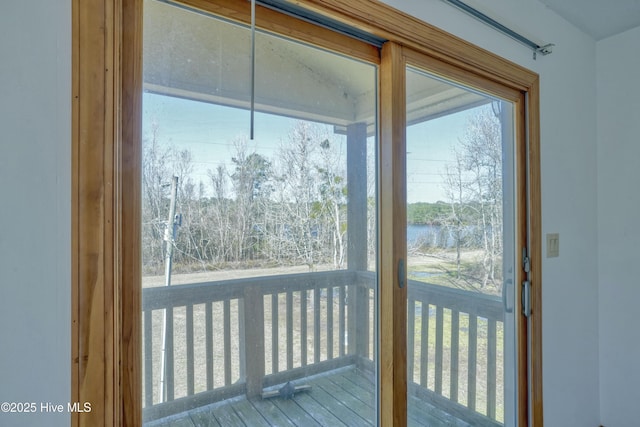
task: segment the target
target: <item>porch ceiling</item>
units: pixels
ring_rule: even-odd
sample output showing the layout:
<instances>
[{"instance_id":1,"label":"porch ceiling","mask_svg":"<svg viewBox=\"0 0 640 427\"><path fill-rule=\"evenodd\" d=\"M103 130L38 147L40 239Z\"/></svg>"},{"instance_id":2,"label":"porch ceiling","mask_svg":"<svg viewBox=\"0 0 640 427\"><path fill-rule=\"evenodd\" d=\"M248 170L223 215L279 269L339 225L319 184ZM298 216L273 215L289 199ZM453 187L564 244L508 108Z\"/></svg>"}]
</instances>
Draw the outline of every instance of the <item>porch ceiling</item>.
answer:
<instances>
[{"instance_id":1,"label":"porch ceiling","mask_svg":"<svg viewBox=\"0 0 640 427\"><path fill-rule=\"evenodd\" d=\"M251 39L249 29L243 26L155 0L145 0L144 42L144 90L150 92L246 109L250 106ZM256 91L255 106L257 111L332 124L339 128L353 123L366 122L373 131L376 90L374 66L359 61L261 32L256 35ZM484 97L433 79L414 79L408 78L408 122L413 123L461 110L486 102Z\"/></svg>"}]
</instances>

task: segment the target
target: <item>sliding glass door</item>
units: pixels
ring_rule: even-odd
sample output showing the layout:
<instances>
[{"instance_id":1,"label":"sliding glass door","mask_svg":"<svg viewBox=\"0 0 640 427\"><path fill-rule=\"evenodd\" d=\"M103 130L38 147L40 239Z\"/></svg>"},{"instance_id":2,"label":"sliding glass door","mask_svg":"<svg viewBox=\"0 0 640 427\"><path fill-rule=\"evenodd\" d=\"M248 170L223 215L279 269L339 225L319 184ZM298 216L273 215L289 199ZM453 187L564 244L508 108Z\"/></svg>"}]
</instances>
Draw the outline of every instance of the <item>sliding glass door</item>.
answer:
<instances>
[{"instance_id":1,"label":"sliding glass door","mask_svg":"<svg viewBox=\"0 0 640 427\"><path fill-rule=\"evenodd\" d=\"M256 29L250 26L249 5L242 2L172 2L145 0L142 171L142 399L145 425L329 425L368 426L405 423L414 426L515 426L522 417L523 328L520 313L521 249L525 244L526 213L523 150L522 93L439 62L391 41L380 47L329 28L331 20L319 26L258 5Z\"/></svg>"},{"instance_id":2,"label":"sliding glass door","mask_svg":"<svg viewBox=\"0 0 640 427\"><path fill-rule=\"evenodd\" d=\"M407 329L408 425L448 425L453 416L462 420L462 425L481 426L516 426L516 349L514 308L514 291L516 256L516 211L514 203L514 111L512 103L409 66L406 71L407 282L408 290Z\"/></svg>"},{"instance_id":3,"label":"sliding glass door","mask_svg":"<svg viewBox=\"0 0 640 427\"><path fill-rule=\"evenodd\" d=\"M376 177L377 141L377 64L334 52L259 28L255 33L245 23L160 1L149 0L144 3L143 187L142 284L144 418L147 425L351 425L375 425L377 415L376 380L377 200ZM252 91L252 36L255 40L255 92Z\"/></svg>"}]
</instances>

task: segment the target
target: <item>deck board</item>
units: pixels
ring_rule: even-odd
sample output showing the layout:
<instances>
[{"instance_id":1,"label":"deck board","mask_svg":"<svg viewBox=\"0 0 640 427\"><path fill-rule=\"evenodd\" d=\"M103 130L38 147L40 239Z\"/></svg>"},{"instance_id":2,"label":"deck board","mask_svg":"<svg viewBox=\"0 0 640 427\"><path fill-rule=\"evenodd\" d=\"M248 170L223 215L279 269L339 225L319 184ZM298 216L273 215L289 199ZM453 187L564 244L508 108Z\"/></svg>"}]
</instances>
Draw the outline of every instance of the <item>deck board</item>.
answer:
<instances>
[{"instance_id":1,"label":"deck board","mask_svg":"<svg viewBox=\"0 0 640 427\"><path fill-rule=\"evenodd\" d=\"M302 408L315 420L322 426L347 426L341 420L332 413L332 408L330 409L320 404L310 396L310 393L301 393L290 400L297 402L296 403Z\"/></svg>"},{"instance_id":2,"label":"deck board","mask_svg":"<svg viewBox=\"0 0 640 427\"><path fill-rule=\"evenodd\" d=\"M265 427L269 427L275 424L267 420L254 406L250 401L246 400L241 400L233 404L233 408L236 413L244 423L246 426Z\"/></svg>"},{"instance_id":3,"label":"deck board","mask_svg":"<svg viewBox=\"0 0 640 427\"><path fill-rule=\"evenodd\" d=\"M291 420L283 411L270 401L258 398L250 401L254 408L273 426L292 427L298 425Z\"/></svg>"},{"instance_id":4,"label":"deck board","mask_svg":"<svg viewBox=\"0 0 640 427\"><path fill-rule=\"evenodd\" d=\"M309 398L313 399L317 404L326 409L341 422L349 426L371 426L371 423L368 422L356 412L346 405L346 402L330 394L317 383L314 383L313 393L308 393Z\"/></svg>"},{"instance_id":5,"label":"deck board","mask_svg":"<svg viewBox=\"0 0 640 427\"><path fill-rule=\"evenodd\" d=\"M271 399L271 403L277 407L291 419L295 426L300 426L320 427L323 425L319 423L299 405L292 399L282 399L277 398Z\"/></svg>"},{"instance_id":6,"label":"deck board","mask_svg":"<svg viewBox=\"0 0 640 427\"><path fill-rule=\"evenodd\" d=\"M189 417L183 417L185 418L180 418L165 420L165 421L158 424L155 424L159 427L192 427L196 426Z\"/></svg>"},{"instance_id":7,"label":"deck board","mask_svg":"<svg viewBox=\"0 0 640 427\"><path fill-rule=\"evenodd\" d=\"M370 425L375 425L376 415L373 406L366 403L355 395L350 393L328 378L323 378L316 381L316 386L322 387L329 394L339 401L343 402L346 406L352 410L365 420Z\"/></svg>"},{"instance_id":8,"label":"deck board","mask_svg":"<svg viewBox=\"0 0 640 427\"><path fill-rule=\"evenodd\" d=\"M353 367L347 367L309 378L303 382L312 386L311 390L298 393L291 399L276 397L268 399L257 398L249 400L239 397L213 404L187 412L147 423L145 427L235 427L302 426L306 427L339 426L374 426L376 422L375 403L375 388L370 376L364 374ZM415 397L409 397L413 402L409 405L408 425L414 427L422 426L435 427L471 427L469 424Z\"/></svg>"},{"instance_id":9,"label":"deck board","mask_svg":"<svg viewBox=\"0 0 640 427\"><path fill-rule=\"evenodd\" d=\"M211 411L211 414L217 419L221 426L226 427L245 427L245 424L239 416L235 412L233 409L233 405L223 405L218 407Z\"/></svg>"},{"instance_id":10,"label":"deck board","mask_svg":"<svg viewBox=\"0 0 640 427\"><path fill-rule=\"evenodd\" d=\"M373 383L366 382L367 386L362 386L349 379L346 375L336 375L325 378L341 390L341 395L348 395L357 400L369 408L369 411L375 411L375 405L376 397L374 392Z\"/></svg>"},{"instance_id":11,"label":"deck board","mask_svg":"<svg viewBox=\"0 0 640 427\"><path fill-rule=\"evenodd\" d=\"M192 424L193 426L202 427L222 427L215 417L211 415L210 411L192 411L189 416L193 423Z\"/></svg>"}]
</instances>

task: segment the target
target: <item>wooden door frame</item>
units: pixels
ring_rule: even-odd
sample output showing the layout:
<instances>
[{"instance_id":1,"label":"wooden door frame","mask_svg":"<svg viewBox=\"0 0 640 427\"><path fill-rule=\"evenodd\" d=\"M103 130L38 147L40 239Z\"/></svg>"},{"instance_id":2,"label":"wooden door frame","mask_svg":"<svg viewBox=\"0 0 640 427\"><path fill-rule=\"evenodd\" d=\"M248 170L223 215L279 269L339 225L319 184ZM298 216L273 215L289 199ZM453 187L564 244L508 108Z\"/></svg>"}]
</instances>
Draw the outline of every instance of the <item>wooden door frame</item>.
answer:
<instances>
[{"instance_id":1,"label":"wooden door frame","mask_svg":"<svg viewBox=\"0 0 640 427\"><path fill-rule=\"evenodd\" d=\"M72 108L72 388L71 402L92 402L92 412L72 414L72 426L139 426L142 419L141 387L140 240L140 171L142 72L142 0L72 0L73 45ZM527 122L529 166L528 170L530 226L533 325L531 331L533 350L531 361L532 379L532 426L543 426L542 414L541 217L539 137L539 80L536 74L382 3L370 0L296 0L296 4L390 41L388 47L390 62L380 65L397 69L399 53L413 51L429 57L446 67L447 71L476 77L495 87L506 87L527 94L527 105L517 112ZM406 393L394 393L406 383L406 358L401 347L383 339L380 349L380 409L382 426L401 425L406 419ZM401 232L383 229L381 233L397 247L391 253L381 252L380 300L384 309L379 322L380 333L403 342L406 296L395 284ZM381 121L381 149L395 150L404 137L397 123L385 123ZM388 182L380 185L403 186L396 175L403 165L397 162L389 169ZM382 109L389 101L387 86L400 91L398 82L381 83ZM229 4L229 0L188 0L205 6ZM388 204L390 196L385 192L381 203ZM392 104L397 121L400 114ZM384 215L392 214L387 205Z\"/></svg>"},{"instance_id":2,"label":"wooden door frame","mask_svg":"<svg viewBox=\"0 0 640 427\"><path fill-rule=\"evenodd\" d=\"M91 412L71 413L71 425L76 426L139 426L141 419L140 262L140 198L141 126L142 75L141 68L142 34L140 24L142 17L142 0L73 0L72 7L72 288L71 402L91 402Z\"/></svg>"},{"instance_id":3,"label":"wooden door frame","mask_svg":"<svg viewBox=\"0 0 640 427\"><path fill-rule=\"evenodd\" d=\"M404 65L430 73L452 83L480 91L512 103L513 110L515 146L513 146L515 166L515 174L514 179L516 198L514 202L517 217L515 221L515 248L527 248L529 238L527 219L528 202L527 197L527 137L526 133L527 125L527 98L524 92L499 84L482 76L459 69L441 61L412 50L405 50L403 55L405 60ZM526 426L528 422L528 386L527 382L528 371L527 360L528 356L527 325L526 317L517 315L515 326L517 338L516 346L518 389L519 394L517 398L518 411L517 418L518 425ZM516 265L515 283L521 283L527 279L524 269ZM515 301L521 301L521 290L520 286L514 286ZM518 305L513 309L520 314L522 307Z\"/></svg>"}]
</instances>

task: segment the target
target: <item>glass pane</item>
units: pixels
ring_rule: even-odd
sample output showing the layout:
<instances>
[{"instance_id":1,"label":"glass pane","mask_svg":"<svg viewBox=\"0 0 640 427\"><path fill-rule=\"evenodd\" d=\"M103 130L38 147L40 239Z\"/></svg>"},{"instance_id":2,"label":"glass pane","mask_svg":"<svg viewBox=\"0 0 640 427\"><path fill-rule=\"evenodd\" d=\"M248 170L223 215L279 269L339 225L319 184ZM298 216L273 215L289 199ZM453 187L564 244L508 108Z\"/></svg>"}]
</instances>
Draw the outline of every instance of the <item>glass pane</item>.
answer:
<instances>
[{"instance_id":1,"label":"glass pane","mask_svg":"<svg viewBox=\"0 0 640 427\"><path fill-rule=\"evenodd\" d=\"M262 31L256 34L255 140L250 140L250 29L231 21L158 1L144 1L143 188L143 396L145 425L374 425L376 421L375 305L377 245L376 200L376 107L377 67Z\"/></svg>"},{"instance_id":2,"label":"glass pane","mask_svg":"<svg viewBox=\"0 0 640 427\"><path fill-rule=\"evenodd\" d=\"M408 309L408 403L409 425L445 425L476 426L515 425L515 364L513 314L505 313L505 304L513 308L513 301L503 303L502 292L513 295L513 288L505 289L513 283L514 250L513 163L513 116L511 104L443 80L408 67L407 72L407 197Z\"/></svg>"}]
</instances>

